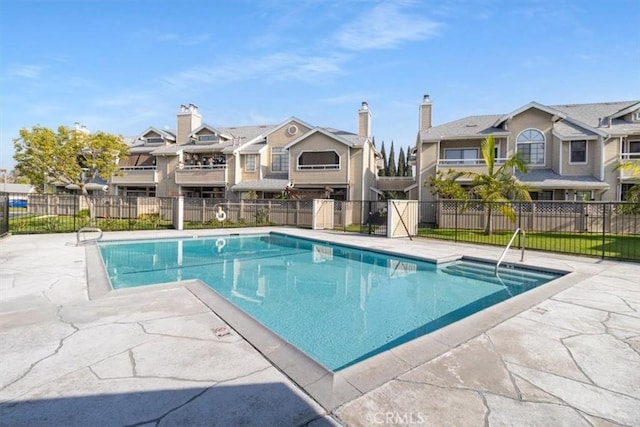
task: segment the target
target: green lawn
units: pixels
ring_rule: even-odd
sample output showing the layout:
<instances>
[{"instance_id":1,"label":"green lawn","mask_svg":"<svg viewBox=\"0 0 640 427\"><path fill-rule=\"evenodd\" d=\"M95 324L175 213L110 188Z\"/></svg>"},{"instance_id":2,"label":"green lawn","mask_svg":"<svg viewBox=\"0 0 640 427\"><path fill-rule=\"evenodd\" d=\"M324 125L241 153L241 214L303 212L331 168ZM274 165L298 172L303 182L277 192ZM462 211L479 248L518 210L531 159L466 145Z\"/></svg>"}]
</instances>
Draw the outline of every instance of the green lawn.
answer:
<instances>
[{"instance_id":1,"label":"green lawn","mask_svg":"<svg viewBox=\"0 0 640 427\"><path fill-rule=\"evenodd\" d=\"M556 233L528 232L526 236L526 249L594 256L612 258L635 260L640 260L640 235L616 235L608 234L603 237L602 233ZM466 230L420 228L418 236L472 243L505 246L512 236L512 232L496 232L489 236L485 235L483 231L477 230L472 231ZM518 247L520 237L515 239L513 246Z\"/></svg>"}]
</instances>

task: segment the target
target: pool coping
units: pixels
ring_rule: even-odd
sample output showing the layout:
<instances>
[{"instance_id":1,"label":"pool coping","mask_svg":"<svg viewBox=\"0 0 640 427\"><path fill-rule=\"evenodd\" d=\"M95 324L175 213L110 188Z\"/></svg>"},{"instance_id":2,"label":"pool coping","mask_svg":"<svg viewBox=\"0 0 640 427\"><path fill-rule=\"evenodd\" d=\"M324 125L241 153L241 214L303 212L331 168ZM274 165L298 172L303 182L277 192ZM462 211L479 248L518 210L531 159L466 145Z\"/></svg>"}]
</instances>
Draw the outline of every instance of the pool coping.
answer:
<instances>
[{"instance_id":1,"label":"pool coping","mask_svg":"<svg viewBox=\"0 0 640 427\"><path fill-rule=\"evenodd\" d=\"M324 408L330 411L419 366L441 355L566 289L586 278L586 274L526 265L511 264L515 266L561 273L565 275L473 314L444 327L383 352L336 372L327 369L320 364L261 324L198 279L155 285L156 289L184 287L223 320L278 369L286 375ZM89 300L150 290L149 286L112 290L98 245L88 245L85 250L87 262L87 279ZM408 255L407 257L439 264L460 259L476 260L496 264L493 260L476 257L459 256L436 259ZM407 256L399 251L388 251L376 249L375 251L392 255ZM359 245L338 243L345 246L371 251L372 249ZM299 237L294 234L279 231L272 233ZM302 238L330 243L329 239Z\"/></svg>"}]
</instances>

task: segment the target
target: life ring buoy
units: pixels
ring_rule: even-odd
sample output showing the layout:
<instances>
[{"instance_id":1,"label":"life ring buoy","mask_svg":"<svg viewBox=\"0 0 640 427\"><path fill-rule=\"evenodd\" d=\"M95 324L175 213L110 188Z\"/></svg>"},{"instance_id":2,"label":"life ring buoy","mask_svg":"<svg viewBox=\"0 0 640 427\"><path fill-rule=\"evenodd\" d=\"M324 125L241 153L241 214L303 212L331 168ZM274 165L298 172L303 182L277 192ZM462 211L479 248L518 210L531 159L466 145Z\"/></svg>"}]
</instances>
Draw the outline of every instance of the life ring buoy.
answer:
<instances>
[{"instance_id":1,"label":"life ring buoy","mask_svg":"<svg viewBox=\"0 0 640 427\"><path fill-rule=\"evenodd\" d=\"M226 245L226 243L225 239L221 238L218 238L216 242L216 247L219 253Z\"/></svg>"},{"instance_id":2,"label":"life ring buoy","mask_svg":"<svg viewBox=\"0 0 640 427\"><path fill-rule=\"evenodd\" d=\"M216 221L217 220L221 222L225 220L226 218L226 213L221 209L219 209L215 214Z\"/></svg>"}]
</instances>

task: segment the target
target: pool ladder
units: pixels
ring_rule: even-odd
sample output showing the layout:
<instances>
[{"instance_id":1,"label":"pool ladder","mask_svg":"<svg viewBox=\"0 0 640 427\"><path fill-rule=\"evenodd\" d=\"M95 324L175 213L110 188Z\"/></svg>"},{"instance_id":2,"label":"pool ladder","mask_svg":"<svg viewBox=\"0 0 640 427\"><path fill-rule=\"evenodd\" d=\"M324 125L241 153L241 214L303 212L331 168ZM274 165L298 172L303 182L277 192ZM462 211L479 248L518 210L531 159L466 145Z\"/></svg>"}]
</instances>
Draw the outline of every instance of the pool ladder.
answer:
<instances>
[{"instance_id":1,"label":"pool ladder","mask_svg":"<svg viewBox=\"0 0 640 427\"><path fill-rule=\"evenodd\" d=\"M94 227L81 227L77 232L77 241L76 246L77 246L94 243L100 240L103 236L103 232L100 228ZM81 241L81 233L85 233L86 232L96 232L100 233L98 237L84 240Z\"/></svg>"},{"instance_id":2,"label":"pool ladder","mask_svg":"<svg viewBox=\"0 0 640 427\"><path fill-rule=\"evenodd\" d=\"M495 266L494 274L497 276L498 274L498 270L499 266L502 262L508 250L512 244L519 232L522 234L521 251L521 257L520 262L524 261L525 248L526 244L526 232L520 228L517 228L514 232L511 238L506 246L503 251L498 261Z\"/></svg>"}]
</instances>

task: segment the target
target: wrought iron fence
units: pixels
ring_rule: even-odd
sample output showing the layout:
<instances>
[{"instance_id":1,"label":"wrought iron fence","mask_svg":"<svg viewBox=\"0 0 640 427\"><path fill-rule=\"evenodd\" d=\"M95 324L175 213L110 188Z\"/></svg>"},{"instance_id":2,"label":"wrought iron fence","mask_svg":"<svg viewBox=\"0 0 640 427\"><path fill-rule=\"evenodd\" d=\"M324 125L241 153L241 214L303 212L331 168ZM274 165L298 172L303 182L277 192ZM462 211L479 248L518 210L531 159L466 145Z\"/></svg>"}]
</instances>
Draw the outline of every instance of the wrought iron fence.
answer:
<instances>
[{"instance_id":1,"label":"wrought iron fence","mask_svg":"<svg viewBox=\"0 0 640 427\"><path fill-rule=\"evenodd\" d=\"M462 242L505 246L516 227L526 230L527 249L628 260L640 261L640 205L621 202L571 202L549 201L486 204L480 201L445 201L418 202L420 225L418 231L419 236ZM172 228L177 198L104 196L93 196L88 199L75 195L27 195L1 194L0 199L0 234L4 233L25 234L63 232L73 232L84 226L93 225L105 230L132 230ZM313 221L313 200L282 200L278 199L233 201L207 198L184 198L184 228L193 229L283 225L311 228ZM334 226L335 230L387 236L387 201L339 201L334 202ZM92 222L90 208L94 213Z\"/></svg>"},{"instance_id":2,"label":"wrought iron fence","mask_svg":"<svg viewBox=\"0 0 640 427\"><path fill-rule=\"evenodd\" d=\"M547 201L504 203L486 203L479 201L466 201L445 200L433 202L420 202L420 219L419 236L471 243L486 244L502 246L506 245L515 228L519 227L527 232L526 243L527 249L617 259L640 261L640 204L621 202L581 202ZM519 239L514 243L519 247L520 243Z\"/></svg>"},{"instance_id":3,"label":"wrought iron fence","mask_svg":"<svg viewBox=\"0 0 640 427\"><path fill-rule=\"evenodd\" d=\"M86 198L78 195L59 195L31 194L12 196L9 204L10 216L9 229L14 234L26 234L72 232L86 226L95 226L108 231L172 228L173 198L106 196L90 196ZM93 220L91 215L93 209Z\"/></svg>"},{"instance_id":4,"label":"wrought iron fence","mask_svg":"<svg viewBox=\"0 0 640 427\"><path fill-rule=\"evenodd\" d=\"M9 193L0 193L0 237L6 236L9 232Z\"/></svg>"}]
</instances>

